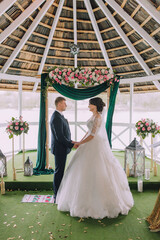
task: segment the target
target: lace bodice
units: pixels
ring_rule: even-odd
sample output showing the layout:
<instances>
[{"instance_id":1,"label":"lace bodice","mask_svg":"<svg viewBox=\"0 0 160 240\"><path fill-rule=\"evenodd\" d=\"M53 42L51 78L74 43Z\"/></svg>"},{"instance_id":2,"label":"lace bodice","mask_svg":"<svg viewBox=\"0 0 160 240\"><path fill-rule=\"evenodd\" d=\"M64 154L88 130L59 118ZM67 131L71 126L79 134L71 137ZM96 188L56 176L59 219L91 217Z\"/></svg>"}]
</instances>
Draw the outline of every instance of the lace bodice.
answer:
<instances>
[{"instance_id":1,"label":"lace bodice","mask_svg":"<svg viewBox=\"0 0 160 240\"><path fill-rule=\"evenodd\" d=\"M95 135L98 131L101 125L101 120L102 122L101 117L102 116L95 116L97 117L93 116L87 121L87 125L89 132L88 130L89 135L95 136Z\"/></svg>"}]
</instances>

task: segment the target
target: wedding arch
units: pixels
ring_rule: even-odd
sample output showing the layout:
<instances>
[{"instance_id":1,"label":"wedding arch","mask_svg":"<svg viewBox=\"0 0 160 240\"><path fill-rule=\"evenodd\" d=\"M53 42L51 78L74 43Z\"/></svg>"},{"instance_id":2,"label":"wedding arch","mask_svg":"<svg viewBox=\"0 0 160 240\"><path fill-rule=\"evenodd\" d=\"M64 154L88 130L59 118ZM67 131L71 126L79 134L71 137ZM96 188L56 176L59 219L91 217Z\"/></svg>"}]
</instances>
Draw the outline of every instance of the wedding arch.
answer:
<instances>
[{"instance_id":1,"label":"wedding arch","mask_svg":"<svg viewBox=\"0 0 160 240\"><path fill-rule=\"evenodd\" d=\"M115 103L117 92L119 85L119 81L120 77L116 76L118 80L114 82L114 83L110 85L108 81L102 83L96 86L86 88L82 89L75 88L62 84L58 84L54 82L53 81L52 87L62 95L68 98L75 100L82 100L90 98L95 96L103 92L108 88L110 87L110 92L109 103L106 122L106 130L107 132L110 145L112 146L111 141L112 123L112 119L114 111ZM45 73L41 75L41 85L40 106L39 123L38 138L37 157L36 166L34 169L34 175L45 174L51 174L54 172L53 169L49 169L45 166L49 166L49 149L48 142L45 141L48 137L48 130L47 132L48 124L48 112L46 117L46 114L48 106L47 99L44 93L46 89L48 73Z\"/></svg>"}]
</instances>

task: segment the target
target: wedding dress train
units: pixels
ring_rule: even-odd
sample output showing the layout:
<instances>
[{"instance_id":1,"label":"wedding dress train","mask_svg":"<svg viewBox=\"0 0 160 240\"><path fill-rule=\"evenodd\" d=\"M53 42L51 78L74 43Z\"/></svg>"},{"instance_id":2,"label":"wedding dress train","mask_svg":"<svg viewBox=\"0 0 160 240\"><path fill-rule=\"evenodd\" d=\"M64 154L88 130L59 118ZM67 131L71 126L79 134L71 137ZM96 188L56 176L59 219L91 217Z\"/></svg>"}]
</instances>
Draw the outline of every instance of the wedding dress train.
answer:
<instances>
[{"instance_id":1,"label":"wedding dress train","mask_svg":"<svg viewBox=\"0 0 160 240\"><path fill-rule=\"evenodd\" d=\"M89 130L87 135L94 135L94 138L88 142L79 146L71 160L66 170L59 189L56 200L57 209L61 211L69 211L71 216L84 218L89 217L97 219L101 219L105 217L114 218L121 214L127 215L129 210L131 209L134 203L132 195L130 191L126 175L118 160L114 156L110 148L103 119L92 116L88 121L87 124Z\"/></svg>"}]
</instances>

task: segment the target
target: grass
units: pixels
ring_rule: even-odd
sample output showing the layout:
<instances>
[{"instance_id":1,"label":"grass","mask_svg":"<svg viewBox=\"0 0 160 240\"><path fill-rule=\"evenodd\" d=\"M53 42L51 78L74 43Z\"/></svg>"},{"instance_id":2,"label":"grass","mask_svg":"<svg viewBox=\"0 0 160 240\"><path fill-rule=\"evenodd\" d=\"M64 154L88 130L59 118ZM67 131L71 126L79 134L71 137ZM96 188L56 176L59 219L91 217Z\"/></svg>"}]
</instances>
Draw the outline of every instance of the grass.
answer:
<instances>
[{"instance_id":1,"label":"grass","mask_svg":"<svg viewBox=\"0 0 160 240\"><path fill-rule=\"evenodd\" d=\"M23 172L19 172L18 174L17 172L17 178L16 182L45 182L43 183L52 182L53 180L53 175L44 175L36 176L34 175L31 177L24 176L24 174ZM7 163L7 167L8 175L9 176L5 177L5 182L9 182L13 181L12 172L12 159L10 159ZM35 151L29 151L25 153L25 161L29 155L29 157L33 163L34 168L36 166L37 152ZM23 163L23 157L22 153L20 153L15 156L15 168L22 168L23 166L22 161ZM124 166L124 151L116 151L118 152L113 152L115 156L120 162L123 168ZM152 171L151 174L150 182L160 182L160 167L158 164L157 170L158 168L157 175L155 177ZM50 152L49 154L49 162L53 169L54 169L54 157ZM68 164L74 153L74 150L72 150L70 154L68 156L66 166L66 168ZM137 178L129 177L128 180L130 182L137 182ZM147 158L145 160L147 164L150 164L150 160L151 159ZM144 182L149 182L146 180L144 180Z\"/></svg>"},{"instance_id":2,"label":"grass","mask_svg":"<svg viewBox=\"0 0 160 240\"><path fill-rule=\"evenodd\" d=\"M59 212L57 209L56 205L50 203L46 204L42 203L20 203L25 193L30 194L52 194L52 192L46 191L31 192L13 191L7 192L6 195L0 195L0 240L14 239L35 240L65 239L72 240L138 240L136 239L145 240L160 240L160 232L156 233L152 233L149 231L148 224L145 219L151 212L154 206L157 197L158 191L147 191L139 194L136 190L132 191L135 203L135 204L127 216L119 215L117 218L113 219L104 218L103 220L97 220L89 218L87 219L82 219L70 217L69 213Z\"/></svg>"}]
</instances>

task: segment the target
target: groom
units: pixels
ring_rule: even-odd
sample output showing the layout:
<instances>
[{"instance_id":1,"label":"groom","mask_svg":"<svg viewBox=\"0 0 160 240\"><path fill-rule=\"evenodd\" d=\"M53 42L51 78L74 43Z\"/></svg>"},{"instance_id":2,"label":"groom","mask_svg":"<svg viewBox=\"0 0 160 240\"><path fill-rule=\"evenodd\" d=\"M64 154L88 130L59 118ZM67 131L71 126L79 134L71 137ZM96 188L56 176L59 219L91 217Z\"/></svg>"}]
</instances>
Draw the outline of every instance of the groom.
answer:
<instances>
[{"instance_id":1,"label":"groom","mask_svg":"<svg viewBox=\"0 0 160 240\"><path fill-rule=\"evenodd\" d=\"M55 170L53 183L54 195L54 202L56 202L56 197L61 181L63 177L65 166L67 155L71 150L72 147L76 148L76 146L72 140L71 142L71 135L69 125L67 119L65 119L62 113L62 112L66 110L67 105L66 103L66 99L62 97L58 97L55 100L56 111L53 113L50 121L51 133L51 153L54 154L55 158Z\"/></svg>"}]
</instances>

